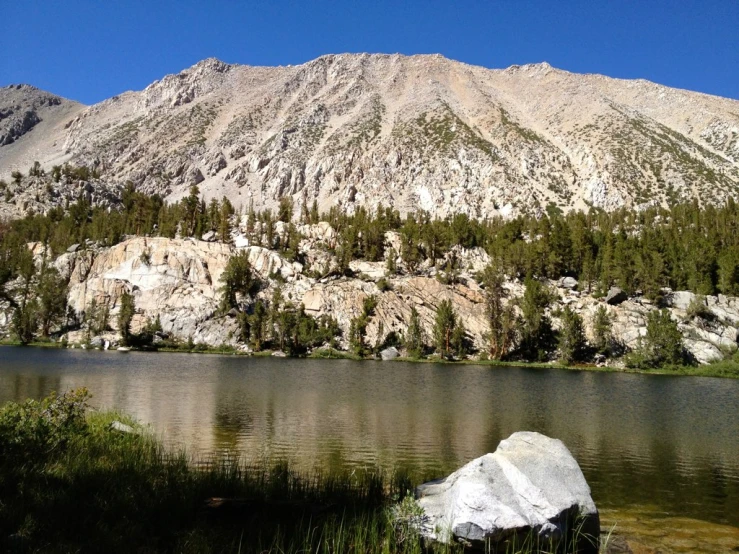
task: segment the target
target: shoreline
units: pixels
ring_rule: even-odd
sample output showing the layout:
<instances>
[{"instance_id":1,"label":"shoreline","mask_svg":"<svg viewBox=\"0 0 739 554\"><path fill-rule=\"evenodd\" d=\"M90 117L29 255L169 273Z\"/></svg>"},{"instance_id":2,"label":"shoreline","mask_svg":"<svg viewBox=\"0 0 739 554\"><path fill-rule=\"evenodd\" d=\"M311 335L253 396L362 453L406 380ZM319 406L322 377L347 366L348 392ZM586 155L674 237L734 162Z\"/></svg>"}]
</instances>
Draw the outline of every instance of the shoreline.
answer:
<instances>
[{"instance_id":1,"label":"shoreline","mask_svg":"<svg viewBox=\"0 0 739 554\"><path fill-rule=\"evenodd\" d=\"M398 357L386 362L397 362L425 364L463 365L496 368L512 367L530 369L552 369L576 372L617 373L659 376L704 377L727 379L739 379L739 366L733 369L723 367L728 361L722 361L703 366L681 366L652 369L640 369L621 367L586 365L568 365L557 363L489 360L445 360L438 358L418 358ZM212 347L190 350L165 347L156 349L141 349L131 348L131 352L200 354L223 355L263 358L277 357L272 354L276 351L266 350L255 352L242 352L236 349ZM283 356L292 359L339 360L383 362L377 358L363 358L344 351L332 349L330 350L317 350L305 356ZM33 342L23 345L16 341L0 341L0 346L29 347L52 349L105 351L99 348L70 348L54 342ZM109 352L118 352L112 348Z\"/></svg>"},{"instance_id":2,"label":"shoreline","mask_svg":"<svg viewBox=\"0 0 739 554\"><path fill-rule=\"evenodd\" d=\"M183 447L165 447L145 424L117 410L90 411L85 389L60 397L71 408L77 423L57 430L66 440L59 451L46 448L18 478L36 492L32 502L21 503L18 496L9 499L15 508L12 529L21 525L24 517L37 516L43 525L32 528L24 540L37 547L50 537L75 551L108 539L112 545L122 536L133 536L134 543L154 552L158 536L140 522L152 519L167 533L168 541L183 547L196 537L196 544L217 544L220 551L240 552L243 539L251 548L259 545L262 526L269 526L269 542L283 539L281 552L291 552L292 538L302 544L327 533L337 539L336 530L351 532L336 551L348 550L358 538L372 538L361 551L410 552L400 543L387 542L395 536L387 515L420 483L433 479L433 475L412 474L398 468L383 469L372 465L358 472L343 470L327 473L293 466L286 460L254 462L239 458L202 463ZM629 551L655 552L661 549L677 552L713 552L733 547L739 537L739 528L729 522L660 510L650 505L610 503L606 498L599 498L601 553ZM225 518L246 508L259 508L260 516L247 525ZM89 503L75 509L80 491L90 495L103 488L104 504ZM89 468L102 472L124 471L121 478L96 482ZM41 520L40 516L63 505L73 517ZM49 474L60 475L77 483L70 489L63 480L53 478L49 484L41 478ZM293 513L311 512L311 524L307 527ZM128 490L143 491L154 489L158 494L130 497ZM454 546L439 550L446 554L463 553L463 549ZM14 466L7 466L8 477L16 477ZM156 487L164 475L170 486ZM523 547L520 552L531 554L537 550ZM24 451L16 449L10 453L21 457ZM43 408L30 405L33 414ZM81 508L87 518L77 518ZM12 402L2 407L12 411ZM116 532L108 536L111 524ZM321 533L312 533L315 526Z\"/></svg>"}]
</instances>

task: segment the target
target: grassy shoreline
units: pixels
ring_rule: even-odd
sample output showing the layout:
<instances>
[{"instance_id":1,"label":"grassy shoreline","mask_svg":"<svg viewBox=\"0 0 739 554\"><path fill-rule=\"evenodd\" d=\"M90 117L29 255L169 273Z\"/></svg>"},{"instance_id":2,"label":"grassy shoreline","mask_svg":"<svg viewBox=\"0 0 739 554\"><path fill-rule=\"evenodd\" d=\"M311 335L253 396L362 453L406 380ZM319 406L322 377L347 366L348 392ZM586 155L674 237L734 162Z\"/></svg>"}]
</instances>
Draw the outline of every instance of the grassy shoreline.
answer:
<instances>
[{"instance_id":1,"label":"grassy shoreline","mask_svg":"<svg viewBox=\"0 0 739 554\"><path fill-rule=\"evenodd\" d=\"M6 404L0 408L0 504L0 550L12 552L163 552L196 553L220 552L292 554L304 553L463 554L461 545L424 544L415 528L420 513L411 493L415 484L408 475L372 469L340 473L296 473L283 463L247 466L234 459L212 459L200 464L183 450L169 451L146 429L120 412L90 412L87 391L82 389L39 401ZM497 551L524 554L539 551L538 542L513 536ZM571 544L582 539L576 535L561 551L572 552ZM125 426L113 427L113 422L122 422Z\"/></svg>"},{"instance_id":2,"label":"grassy shoreline","mask_svg":"<svg viewBox=\"0 0 739 554\"><path fill-rule=\"evenodd\" d=\"M685 376L739 379L739 361L729 359L702 366L673 366L655 369L641 369L607 366L598 366L585 364L571 365L535 362L488 360L445 360L437 358L418 358L399 357L389 361L394 362L429 364L467 365L497 368L514 367L536 369L553 369L571 371L580 371L665 376ZM273 351L269 350L246 353L230 347L211 347L189 350L179 348L163 347L150 350L132 350L137 351L164 353L179 353L229 355L248 357L272 357ZM288 357L292 359L313 359L365 361L379 361L375 358L363 358L348 352L332 349L319 349L306 356ZM65 348L61 343L49 342L34 342L24 345L16 341L0 341L0 346L24 346L46 348Z\"/></svg>"}]
</instances>

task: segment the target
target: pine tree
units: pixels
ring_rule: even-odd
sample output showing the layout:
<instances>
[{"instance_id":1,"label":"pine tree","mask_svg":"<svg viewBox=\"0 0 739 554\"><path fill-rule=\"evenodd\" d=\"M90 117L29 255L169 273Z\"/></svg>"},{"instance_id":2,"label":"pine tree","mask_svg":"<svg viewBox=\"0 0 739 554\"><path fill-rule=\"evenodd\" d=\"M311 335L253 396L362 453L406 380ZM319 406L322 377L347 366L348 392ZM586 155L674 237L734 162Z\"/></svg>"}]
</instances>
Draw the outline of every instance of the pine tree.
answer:
<instances>
[{"instance_id":1,"label":"pine tree","mask_svg":"<svg viewBox=\"0 0 739 554\"><path fill-rule=\"evenodd\" d=\"M262 349L267 338L267 324L269 317L268 311L264 304L261 300L257 300L254 305L253 312L248 319L248 336L254 349L259 352Z\"/></svg>"},{"instance_id":2,"label":"pine tree","mask_svg":"<svg viewBox=\"0 0 739 554\"><path fill-rule=\"evenodd\" d=\"M21 344L27 344L32 341L35 334L38 328L38 313L39 309L37 300L35 298L28 299L17 306L13 313L11 323L11 327L14 334Z\"/></svg>"},{"instance_id":3,"label":"pine tree","mask_svg":"<svg viewBox=\"0 0 739 554\"><path fill-rule=\"evenodd\" d=\"M231 234L232 230L231 219L235 212L233 206L227 198L223 197L220 207L219 214L219 221L218 232L220 241L228 244L232 243L232 239Z\"/></svg>"},{"instance_id":4,"label":"pine tree","mask_svg":"<svg viewBox=\"0 0 739 554\"><path fill-rule=\"evenodd\" d=\"M498 269L490 265L484 271L482 280L485 289L486 313L489 329L486 338L488 345L488 354L493 359L500 360L516 345L517 337L517 319L512 305L504 305L503 301L507 291L503 288L504 276Z\"/></svg>"},{"instance_id":5,"label":"pine tree","mask_svg":"<svg viewBox=\"0 0 739 554\"><path fill-rule=\"evenodd\" d=\"M587 345L584 332L584 327L582 317L577 313L571 310L570 306L566 305L561 315L561 322L562 326L559 332L559 348L562 361L566 364L570 364L583 359Z\"/></svg>"},{"instance_id":6,"label":"pine tree","mask_svg":"<svg viewBox=\"0 0 739 554\"><path fill-rule=\"evenodd\" d=\"M597 309L593 317L592 328L593 326L593 345L597 352L605 355L609 350L613 341L612 332L612 323L611 318L605 306L600 305Z\"/></svg>"},{"instance_id":7,"label":"pine tree","mask_svg":"<svg viewBox=\"0 0 739 554\"><path fill-rule=\"evenodd\" d=\"M52 266L43 267L43 272L41 277L37 286L36 294L38 301L38 315L41 328L41 333L44 338L49 337L52 326L56 325L62 322L66 313L68 288L66 282L61 276L56 268Z\"/></svg>"},{"instance_id":8,"label":"pine tree","mask_svg":"<svg viewBox=\"0 0 739 554\"><path fill-rule=\"evenodd\" d=\"M319 223L320 219L318 208L318 204L316 199L314 199L311 207L310 214L310 223L315 224Z\"/></svg>"},{"instance_id":9,"label":"pine tree","mask_svg":"<svg viewBox=\"0 0 739 554\"><path fill-rule=\"evenodd\" d=\"M718 287L721 292L726 295L730 295L734 296L739 295L739 254L736 249L732 248L722 252L718 259Z\"/></svg>"},{"instance_id":10,"label":"pine tree","mask_svg":"<svg viewBox=\"0 0 739 554\"><path fill-rule=\"evenodd\" d=\"M685 352L682 335L677 326L676 322L672 320L669 310L663 309L651 311L647 316L647 324L646 335L640 340L640 344L634 352L627 357L627 365L631 367L646 368L656 368L683 364L685 357Z\"/></svg>"},{"instance_id":11,"label":"pine tree","mask_svg":"<svg viewBox=\"0 0 739 554\"><path fill-rule=\"evenodd\" d=\"M393 248L389 248L386 252L386 276L394 276L397 272L397 263L396 265L397 252Z\"/></svg>"},{"instance_id":12,"label":"pine tree","mask_svg":"<svg viewBox=\"0 0 739 554\"><path fill-rule=\"evenodd\" d=\"M411 274L415 273L418 266L422 260L419 244L420 240L420 232L419 227L412 215L409 215L400 231L402 240L401 247L401 258Z\"/></svg>"},{"instance_id":13,"label":"pine tree","mask_svg":"<svg viewBox=\"0 0 739 554\"><path fill-rule=\"evenodd\" d=\"M135 311L135 304L133 296L126 291L119 297L120 305L118 317L118 327L121 337L123 345L129 345L131 338L131 324Z\"/></svg>"},{"instance_id":14,"label":"pine tree","mask_svg":"<svg viewBox=\"0 0 739 554\"><path fill-rule=\"evenodd\" d=\"M424 348L424 333L420 323L420 319L419 314L414 305L411 309L410 317L406 333L404 339L404 344L408 352L409 357L416 359L422 356Z\"/></svg>"},{"instance_id":15,"label":"pine tree","mask_svg":"<svg viewBox=\"0 0 739 554\"><path fill-rule=\"evenodd\" d=\"M551 296L549 290L539 281L528 276L525 281L525 293L520 302L522 313L521 340L520 351L526 358L541 361L545 360L553 347L553 333L550 320L546 314L546 310L551 302Z\"/></svg>"},{"instance_id":16,"label":"pine tree","mask_svg":"<svg viewBox=\"0 0 739 554\"><path fill-rule=\"evenodd\" d=\"M224 313L238 306L238 296L245 297L253 294L258 290L259 282L254 275L249 260L247 251L239 251L236 255L232 256L222 274L220 280L223 284L220 290L221 294L221 301L220 310Z\"/></svg>"},{"instance_id":17,"label":"pine tree","mask_svg":"<svg viewBox=\"0 0 739 554\"><path fill-rule=\"evenodd\" d=\"M278 216L278 220L287 223L291 221L293 216L294 206L294 202L291 196L282 196L279 201Z\"/></svg>"},{"instance_id":18,"label":"pine tree","mask_svg":"<svg viewBox=\"0 0 739 554\"><path fill-rule=\"evenodd\" d=\"M366 315L362 315L354 318L350 321L349 338L349 345L351 352L358 356L363 357L365 356L367 350L365 342L366 332L366 328L368 323Z\"/></svg>"},{"instance_id":19,"label":"pine tree","mask_svg":"<svg viewBox=\"0 0 739 554\"><path fill-rule=\"evenodd\" d=\"M448 358L452 356L454 352L453 336L457 325L457 317L450 300L442 300L438 306L436 312L434 327L434 341L437 351L442 358Z\"/></svg>"}]
</instances>

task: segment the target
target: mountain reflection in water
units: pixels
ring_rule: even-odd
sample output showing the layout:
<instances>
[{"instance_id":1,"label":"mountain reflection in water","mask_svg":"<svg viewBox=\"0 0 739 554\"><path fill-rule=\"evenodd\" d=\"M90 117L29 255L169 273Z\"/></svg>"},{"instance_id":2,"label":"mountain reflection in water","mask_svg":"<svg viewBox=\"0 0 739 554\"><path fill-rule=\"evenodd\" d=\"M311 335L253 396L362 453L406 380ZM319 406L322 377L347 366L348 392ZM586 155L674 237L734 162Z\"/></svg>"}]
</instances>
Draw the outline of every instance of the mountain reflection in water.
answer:
<instances>
[{"instance_id":1,"label":"mountain reflection in water","mask_svg":"<svg viewBox=\"0 0 739 554\"><path fill-rule=\"evenodd\" d=\"M95 406L119 409L152 426L169 445L183 445L202 458L229 453L251 461L288 460L296 469L340 469L371 466L409 470L419 479L442 476L477 456L494 451L500 440L519 430L534 430L563 440L581 465L599 507L619 511L647 505L660 514L696 518L739 527L739 381L713 378L649 376L613 373L571 372L560 370L325 360L299 360L206 355L99 352L1 347L0 352L0 402L42 397L50 392L85 386L92 392Z\"/></svg>"}]
</instances>

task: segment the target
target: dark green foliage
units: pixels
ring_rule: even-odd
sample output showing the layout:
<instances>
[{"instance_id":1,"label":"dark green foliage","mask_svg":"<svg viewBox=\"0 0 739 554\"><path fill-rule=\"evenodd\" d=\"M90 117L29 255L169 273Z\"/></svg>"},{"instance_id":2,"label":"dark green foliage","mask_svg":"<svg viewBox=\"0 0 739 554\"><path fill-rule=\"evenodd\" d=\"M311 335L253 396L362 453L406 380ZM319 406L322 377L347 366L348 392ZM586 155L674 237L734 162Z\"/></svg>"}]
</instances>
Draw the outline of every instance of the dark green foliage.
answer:
<instances>
[{"instance_id":1,"label":"dark green foliage","mask_svg":"<svg viewBox=\"0 0 739 554\"><path fill-rule=\"evenodd\" d=\"M43 463L52 452L56 456L62 456L77 434L86 427L85 411L89 395L85 388L58 396L54 393L41 401L27 400L23 404L7 403L0 411L0 450L4 454L0 458L0 472L4 479L0 479L0 487L13 487L13 483L6 479L13 475L20 476L27 468L23 466Z\"/></svg>"},{"instance_id":2,"label":"dark green foliage","mask_svg":"<svg viewBox=\"0 0 739 554\"><path fill-rule=\"evenodd\" d=\"M701 319L709 321L715 318L714 314L710 310L707 305L705 296L701 295L696 295L691 301L686 310L686 320L697 319Z\"/></svg>"},{"instance_id":3,"label":"dark green foliage","mask_svg":"<svg viewBox=\"0 0 739 554\"><path fill-rule=\"evenodd\" d=\"M39 304L39 320L41 328L41 333L43 337L49 337L52 327L61 323L66 315L67 307L67 283L61 276L56 268L49 266L42 269L42 273L36 288L36 292Z\"/></svg>"},{"instance_id":4,"label":"dark green foliage","mask_svg":"<svg viewBox=\"0 0 739 554\"><path fill-rule=\"evenodd\" d=\"M463 357L466 353L466 332L454 309L450 300L442 300L437 307L435 318L433 331L436 350L442 358Z\"/></svg>"},{"instance_id":5,"label":"dark green foliage","mask_svg":"<svg viewBox=\"0 0 739 554\"><path fill-rule=\"evenodd\" d=\"M567 305L561 313L561 328L559 332L558 341L560 354L562 361L566 364L571 364L575 362L581 361L585 358L587 345L582 317Z\"/></svg>"},{"instance_id":6,"label":"dark green foliage","mask_svg":"<svg viewBox=\"0 0 739 554\"><path fill-rule=\"evenodd\" d=\"M352 353L363 358L367 353L367 346L365 342L366 330L368 321L366 316L363 315L358 317L353 318L350 322L349 334L348 338L349 342L349 348Z\"/></svg>"},{"instance_id":7,"label":"dark green foliage","mask_svg":"<svg viewBox=\"0 0 739 554\"><path fill-rule=\"evenodd\" d=\"M408 216L404 225L400 230L402 240L401 249L401 258L410 272L413 273L422 261L422 253L420 245L420 229L416 221L412 216Z\"/></svg>"},{"instance_id":8,"label":"dark green foliage","mask_svg":"<svg viewBox=\"0 0 739 554\"><path fill-rule=\"evenodd\" d=\"M337 240L325 247L336 255L340 273L350 275L350 263L358 258L373 261L387 260L388 275L394 274L397 255L388 245L398 247L404 273L416 274L429 263L438 267L440 280L453 286L458 280L460 268L454 255L460 248L483 248L495 260L497 271L518 280L528 275L535 282L567 276L578 278L580 291L603 295L611 285L618 285L629 293L642 294L659 305L665 288L693 291L700 294L739 294L739 209L731 199L722 207L701 207L696 203L676 205L670 209L652 208L639 212L624 209L608 213L595 209L565 214L551 206L539 217L520 216L514 219L475 220L460 214L440 219L419 211L402 218L396 210L380 206L374 212L360 206L349 216L336 207L319 216L315 203L309 212L304 197L302 218L311 222L326 221L336 230ZM204 203L196 186L178 204L165 204L160 197L141 194L129 182L122 194L119 211L92 207L82 198L68 206L0 225L0 297L14 308L20 307L15 327L26 337L34 335L34 307L48 313L45 306L28 303L40 281L41 270L34 269L27 278L27 242L45 243L53 259L75 242L83 246L88 239L103 245L114 245L127 235L200 237L205 231L215 231L220 240L230 240L234 209L227 200ZM524 299L520 303L527 313L518 333L517 318L506 302L488 300L489 339L487 356L500 359L515 350L523 359L540 360L547 358L555 348L554 336L543 311ZM301 237L293 223L291 200L285 196L276 215L269 211L256 212L250 203L245 230L251 242L279 250L285 258L306 263L299 247ZM254 311L247 296L231 287L222 307L229 310L238 305L249 313L240 317L243 338L253 336L250 321ZM48 180L95 179L95 168L54 167ZM273 339L278 320L271 318L259 343ZM368 322L357 320L354 335L356 339ZM65 323L58 319L50 322L48 332ZM386 282L378 282L381 293L386 290ZM283 315L283 328L290 317ZM399 236L388 236L389 231L396 231ZM287 225L274 225L280 219Z\"/></svg>"},{"instance_id":9,"label":"dark green foliage","mask_svg":"<svg viewBox=\"0 0 739 554\"><path fill-rule=\"evenodd\" d=\"M390 290L392 290L392 286L389 281L385 278L384 277L380 279L379 279L376 284L377 287L380 292L386 292Z\"/></svg>"},{"instance_id":10,"label":"dark green foliage","mask_svg":"<svg viewBox=\"0 0 739 554\"><path fill-rule=\"evenodd\" d=\"M701 208L695 203L674 206L670 209L652 208L638 213L624 209L609 213L594 209L587 213L575 212L564 215L556 209L538 218L523 216L510 220L497 219L478 221L461 214L435 220L422 212L410 214L404 220L393 209L380 207L373 213L360 206L351 217L334 208L319 218L313 210L309 216L312 222L321 219L331 224L340 236L335 248L342 273L353 259L379 261L386 257L385 233L392 230L400 232L401 259L412 274L426 258L434 263L455 246L469 248L482 247L495 259L504 273L513 277L559 278L563 276L575 276L587 292L595 285L602 293L615 284L630 293L641 291L649 298L659 301L661 287L713 295L717 291L730 294L739 292L739 211L732 200L724 206ZM126 234L199 237L207 230L216 231L221 240L229 240L233 206L226 200L205 205L196 186L180 203L166 205L160 197L137 193L129 183L122 195L121 210L109 212L101 208L93 208L82 199L65 210L52 208L45 216L31 215L11 223L5 234L17 235L22 242L47 242L55 256L74 243L82 243L88 239L110 245L120 241ZM269 211L256 213L251 205L247 217L247 234L254 243L281 250L291 259L297 259L298 234L291 228L283 241L275 231L275 220L290 222L292 216L291 199L284 197L276 217ZM95 170L65 166L52 173L63 179L89 175ZM388 272L394 274L394 254L388 251ZM445 275L454 279L453 263Z\"/></svg>"},{"instance_id":11,"label":"dark green foliage","mask_svg":"<svg viewBox=\"0 0 739 554\"><path fill-rule=\"evenodd\" d=\"M735 247L723 252L718 259L718 288L723 294L735 296L739 294L739 249Z\"/></svg>"},{"instance_id":12,"label":"dark green foliage","mask_svg":"<svg viewBox=\"0 0 739 554\"><path fill-rule=\"evenodd\" d=\"M44 172L41 166L40 162L36 161L35 160L32 166L29 170L28 175L31 177L39 177L44 175Z\"/></svg>"},{"instance_id":13,"label":"dark green foliage","mask_svg":"<svg viewBox=\"0 0 739 554\"><path fill-rule=\"evenodd\" d=\"M225 312L238 306L238 297L244 298L252 295L256 293L260 285L258 280L254 275L246 251L240 251L230 258L228 263L221 276L220 280L223 284L221 288L221 311Z\"/></svg>"},{"instance_id":14,"label":"dark green foliage","mask_svg":"<svg viewBox=\"0 0 739 554\"><path fill-rule=\"evenodd\" d=\"M281 288L278 287L274 290L268 311L261 300L257 300L254 305L253 314L247 318L248 331L251 339L252 346L257 350L263 348L269 336L274 347L290 355L297 356L305 354L308 350L327 344L331 347L335 347L336 340L341 336L341 331L335 319L327 315L323 315L317 319L307 314L302 304L297 306L284 298ZM244 335L245 327L242 323L242 339Z\"/></svg>"},{"instance_id":15,"label":"dark green foliage","mask_svg":"<svg viewBox=\"0 0 739 554\"><path fill-rule=\"evenodd\" d=\"M396 264L397 256L397 252L393 248L389 248L386 253L386 276L394 276L397 272L397 262Z\"/></svg>"},{"instance_id":16,"label":"dark green foliage","mask_svg":"<svg viewBox=\"0 0 739 554\"><path fill-rule=\"evenodd\" d=\"M544 361L553 349L554 343L554 335L549 317L545 313L551 302L551 294L547 287L539 281L528 276L525 281L525 292L523 297L520 301L520 306L522 313L520 352L527 360Z\"/></svg>"},{"instance_id":17,"label":"dark green foliage","mask_svg":"<svg viewBox=\"0 0 739 554\"><path fill-rule=\"evenodd\" d=\"M486 338L488 345L488 355L491 359L500 360L516 347L518 339L518 333L519 321L511 304L503 304L507 292L503 286L504 276L497 268L491 265L486 268L482 276L482 283L485 290L486 312L489 328Z\"/></svg>"},{"instance_id":18,"label":"dark green foliage","mask_svg":"<svg viewBox=\"0 0 739 554\"><path fill-rule=\"evenodd\" d=\"M249 466L226 460L190 465L191 457L184 452L168 451L152 436L126 416L113 413L86 414L88 394L84 390L21 404L7 403L0 411L0 549L25 552L164 552L199 553L321 552L369 554L377 552L417 554L423 551L418 537L406 528L396 527L389 515L390 507L407 496L414 485L403 473L387 478L377 470L355 471L350 474L297 474L284 463L265 466ZM118 433L109 427L115 419L132 426L137 433ZM401 505L406 507L400 516L417 512L412 495ZM215 499L238 499L234 507L227 504L221 507ZM462 547L443 548L440 553L462 552Z\"/></svg>"},{"instance_id":19,"label":"dark green foliage","mask_svg":"<svg viewBox=\"0 0 739 554\"><path fill-rule=\"evenodd\" d=\"M406 333L404 339L404 344L410 357L415 359L420 358L423 353L425 346L424 333L420 321L420 317L414 305L411 309L410 317Z\"/></svg>"},{"instance_id":20,"label":"dark green foliage","mask_svg":"<svg viewBox=\"0 0 739 554\"><path fill-rule=\"evenodd\" d=\"M28 299L18 305L14 311L11 321L11 327L14 334L21 344L27 344L32 341L38 328L39 322L39 310L38 301L35 299Z\"/></svg>"},{"instance_id":21,"label":"dark green foliage","mask_svg":"<svg viewBox=\"0 0 739 554\"><path fill-rule=\"evenodd\" d=\"M611 318L606 307L601 305L597 309L594 315L592 324L593 328L593 346L598 353L604 354L609 353L612 346L613 339L612 332L612 323Z\"/></svg>"},{"instance_id":22,"label":"dark green foliage","mask_svg":"<svg viewBox=\"0 0 739 554\"><path fill-rule=\"evenodd\" d=\"M121 296L119 300L120 304L118 318L118 326L121 337L122 343L127 346L130 342L131 336L131 322L135 312L135 304L133 296L126 291ZM160 323L158 327L162 327Z\"/></svg>"},{"instance_id":23,"label":"dark green foliage","mask_svg":"<svg viewBox=\"0 0 739 554\"><path fill-rule=\"evenodd\" d=\"M676 366L685 362L685 351L682 336L675 321L673 321L667 309L651 311L647 316L647 325L646 334L640 341L638 348L627 356L627 366L644 369L657 368L665 366Z\"/></svg>"},{"instance_id":24,"label":"dark green foliage","mask_svg":"<svg viewBox=\"0 0 739 554\"><path fill-rule=\"evenodd\" d=\"M278 220L287 223L291 221L293 216L294 208L294 202L292 198L288 196L284 196L280 198L279 204L278 215Z\"/></svg>"},{"instance_id":25,"label":"dark green foliage","mask_svg":"<svg viewBox=\"0 0 739 554\"><path fill-rule=\"evenodd\" d=\"M377 297L373 295L368 295L363 300L363 316L368 318L373 316L378 303Z\"/></svg>"},{"instance_id":26,"label":"dark green foliage","mask_svg":"<svg viewBox=\"0 0 739 554\"><path fill-rule=\"evenodd\" d=\"M99 304L96 299L92 299L85 311L83 321L87 326L88 330L91 335L97 335L106 331L109 323L109 307L107 303Z\"/></svg>"},{"instance_id":27,"label":"dark green foliage","mask_svg":"<svg viewBox=\"0 0 739 554\"><path fill-rule=\"evenodd\" d=\"M245 314L241 315L242 321L241 330L242 328L242 340L246 341L248 339L251 345L256 351L261 351L268 337L268 329L269 313L265 304L261 300L257 300L254 305L252 313L248 316Z\"/></svg>"}]
</instances>

